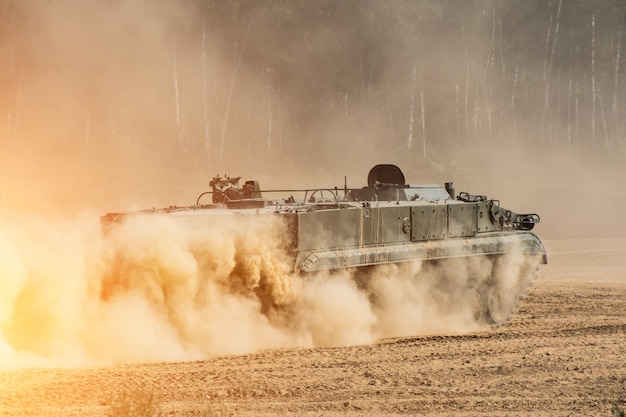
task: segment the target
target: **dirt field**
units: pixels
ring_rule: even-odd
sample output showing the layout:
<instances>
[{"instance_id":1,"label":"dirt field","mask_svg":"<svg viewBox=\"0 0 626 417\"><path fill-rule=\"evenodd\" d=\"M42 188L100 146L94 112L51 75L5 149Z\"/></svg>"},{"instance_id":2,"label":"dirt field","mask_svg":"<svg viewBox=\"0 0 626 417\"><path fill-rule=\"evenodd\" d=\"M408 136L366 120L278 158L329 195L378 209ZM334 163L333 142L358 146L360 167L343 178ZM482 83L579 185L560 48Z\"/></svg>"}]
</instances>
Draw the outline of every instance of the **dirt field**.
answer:
<instances>
[{"instance_id":1,"label":"dirt field","mask_svg":"<svg viewBox=\"0 0 626 417\"><path fill-rule=\"evenodd\" d=\"M540 276L511 321L501 328L461 335L436 335L386 339L370 345L327 348L269 350L241 356L221 357L199 362L143 364L74 370L57 369L8 371L0 373L0 415L83 416L106 415L117 400L116 393L129 392L141 399L141 392L150 393L164 415L200 416L349 416L394 415L551 416L584 415L610 416L613 401L626 398L626 239L547 241L549 264L541 269Z\"/></svg>"}]
</instances>

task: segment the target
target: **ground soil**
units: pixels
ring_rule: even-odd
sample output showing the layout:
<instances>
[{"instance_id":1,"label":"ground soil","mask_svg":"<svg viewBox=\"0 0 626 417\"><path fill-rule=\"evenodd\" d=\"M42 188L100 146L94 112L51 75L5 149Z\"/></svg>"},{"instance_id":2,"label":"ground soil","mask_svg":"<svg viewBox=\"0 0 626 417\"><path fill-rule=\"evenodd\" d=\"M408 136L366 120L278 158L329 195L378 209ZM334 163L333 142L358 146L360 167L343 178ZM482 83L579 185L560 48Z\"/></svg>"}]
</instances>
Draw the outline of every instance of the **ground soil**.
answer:
<instances>
[{"instance_id":1,"label":"ground soil","mask_svg":"<svg viewBox=\"0 0 626 417\"><path fill-rule=\"evenodd\" d=\"M164 415L197 416L362 416L383 415L554 416L579 415L610 416L613 402L626 398L626 239L547 241L549 264L541 268L540 275L510 322L501 327L463 335L433 335L386 339L370 345L322 348L269 350L241 356L220 357L198 362L142 364L85 369L30 369L0 373L0 415L83 416L109 415L123 400L119 393L130 393L134 400L152 399Z\"/></svg>"}]
</instances>

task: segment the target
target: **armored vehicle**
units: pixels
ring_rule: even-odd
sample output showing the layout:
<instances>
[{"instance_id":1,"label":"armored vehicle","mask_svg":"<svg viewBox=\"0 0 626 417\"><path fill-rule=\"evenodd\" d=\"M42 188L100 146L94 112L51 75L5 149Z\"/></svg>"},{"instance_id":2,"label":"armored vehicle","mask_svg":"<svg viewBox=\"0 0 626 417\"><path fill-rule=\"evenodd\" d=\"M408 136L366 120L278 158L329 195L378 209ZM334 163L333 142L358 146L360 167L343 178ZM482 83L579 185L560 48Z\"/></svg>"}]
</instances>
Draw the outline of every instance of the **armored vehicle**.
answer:
<instances>
[{"instance_id":1,"label":"armored vehicle","mask_svg":"<svg viewBox=\"0 0 626 417\"><path fill-rule=\"evenodd\" d=\"M375 165L369 172L366 185L361 188L348 188L345 178L343 187L290 190L262 190L256 180L240 183L241 178L215 177L210 181L211 190L201 194L194 205L123 213L108 213L101 219L106 229L133 215L156 213L172 216L236 215L261 216L279 216L286 225L285 239L293 272L304 275L321 271L343 270L349 268L365 271L379 265L418 262L436 265L448 262L487 260L491 263L487 276L473 278L464 283L464 288L446 288L478 302L473 309L477 321L500 325L509 318L518 302L537 274L538 265L547 263L546 251L538 237L531 231L540 218L538 214L521 214L502 207L498 200L463 192L456 194L452 183L445 183L444 187L437 185L411 185L406 183L404 173L394 164ZM291 195L299 191L304 198L296 199ZM202 203L210 194L212 202Z\"/></svg>"}]
</instances>

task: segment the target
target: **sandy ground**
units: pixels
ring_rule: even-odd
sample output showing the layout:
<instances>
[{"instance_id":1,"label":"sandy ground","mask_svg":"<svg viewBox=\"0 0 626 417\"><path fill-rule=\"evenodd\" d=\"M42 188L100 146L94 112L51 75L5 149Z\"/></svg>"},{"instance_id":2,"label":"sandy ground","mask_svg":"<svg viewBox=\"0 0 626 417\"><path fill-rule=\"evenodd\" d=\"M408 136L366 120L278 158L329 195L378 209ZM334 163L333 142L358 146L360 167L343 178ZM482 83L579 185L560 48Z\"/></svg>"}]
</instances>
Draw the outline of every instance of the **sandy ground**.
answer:
<instances>
[{"instance_id":1,"label":"sandy ground","mask_svg":"<svg viewBox=\"0 0 626 417\"><path fill-rule=\"evenodd\" d=\"M626 399L626 239L546 241L550 264L541 268L539 277L510 322L502 327L464 335L435 335L381 340L371 345L326 348L269 350L247 355L222 357L196 362L131 365L73 370L61 369L30 369L0 373L0 415L83 416L106 415L120 398L117 393L128 392L140 399L150 394L164 415L198 416L355 416L388 415L549 416L586 415L609 416L613 401Z\"/></svg>"}]
</instances>

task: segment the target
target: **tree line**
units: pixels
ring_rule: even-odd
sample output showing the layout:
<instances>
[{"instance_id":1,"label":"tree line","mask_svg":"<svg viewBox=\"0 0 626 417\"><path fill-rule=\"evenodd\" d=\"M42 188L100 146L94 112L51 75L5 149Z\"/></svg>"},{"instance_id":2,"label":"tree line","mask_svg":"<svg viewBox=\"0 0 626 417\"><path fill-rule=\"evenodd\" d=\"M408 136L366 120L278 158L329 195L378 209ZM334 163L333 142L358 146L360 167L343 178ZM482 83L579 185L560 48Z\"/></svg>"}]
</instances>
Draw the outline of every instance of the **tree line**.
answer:
<instances>
[{"instance_id":1,"label":"tree line","mask_svg":"<svg viewBox=\"0 0 626 417\"><path fill-rule=\"evenodd\" d=\"M224 169L239 162L274 163L295 158L305 163L337 163L373 152L390 161L436 159L446 162L454 149L484 150L500 147L531 152L588 152L623 156L626 145L624 63L622 57L626 8L623 0L467 0L406 0L226 1L210 0L113 2L72 0L61 2L0 0L0 144L8 155L12 152L59 149L81 158L131 156L145 149L157 159L173 155L194 165Z\"/></svg>"}]
</instances>

